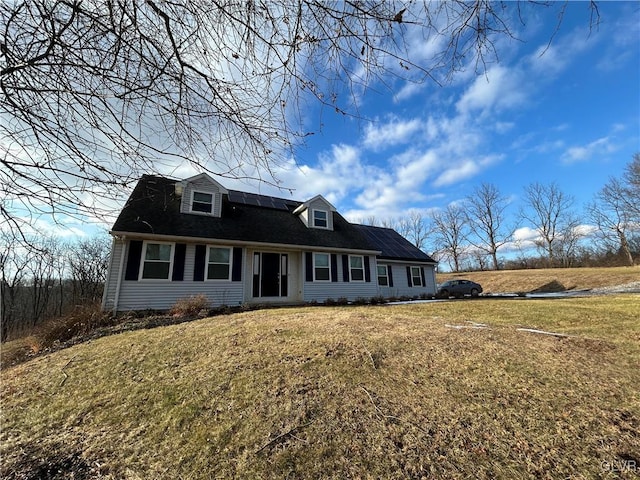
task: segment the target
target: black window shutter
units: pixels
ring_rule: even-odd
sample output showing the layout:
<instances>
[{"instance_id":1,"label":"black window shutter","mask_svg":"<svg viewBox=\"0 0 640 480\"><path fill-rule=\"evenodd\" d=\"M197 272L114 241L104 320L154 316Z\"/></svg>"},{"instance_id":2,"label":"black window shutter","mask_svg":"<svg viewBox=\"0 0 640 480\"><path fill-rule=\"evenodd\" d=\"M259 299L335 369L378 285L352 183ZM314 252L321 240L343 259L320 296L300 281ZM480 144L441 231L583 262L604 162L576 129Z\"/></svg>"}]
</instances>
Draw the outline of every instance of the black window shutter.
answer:
<instances>
[{"instance_id":1,"label":"black window shutter","mask_svg":"<svg viewBox=\"0 0 640 480\"><path fill-rule=\"evenodd\" d=\"M305 257L305 267L306 281L308 282L312 282L313 280L313 256L312 252L306 252Z\"/></svg>"},{"instance_id":2,"label":"black window shutter","mask_svg":"<svg viewBox=\"0 0 640 480\"><path fill-rule=\"evenodd\" d=\"M349 282L350 273L349 270L349 264L348 255L342 255L343 280L345 282Z\"/></svg>"},{"instance_id":3,"label":"black window shutter","mask_svg":"<svg viewBox=\"0 0 640 480\"><path fill-rule=\"evenodd\" d=\"M338 282L337 261L337 255L335 254L331 254L331 281L334 282Z\"/></svg>"},{"instance_id":4,"label":"black window shutter","mask_svg":"<svg viewBox=\"0 0 640 480\"><path fill-rule=\"evenodd\" d=\"M172 279L174 281L183 281L184 277L185 258L186 252L186 244L180 243L176 243L174 251L174 257Z\"/></svg>"},{"instance_id":5,"label":"black window shutter","mask_svg":"<svg viewBox=\"0 0 640 480\"><path fill-rule=\"evenodd\" d=\"M195 259L193 281L204 281L205 273L206 251L206 245L196 245L195 250Z\"/></svg>"},{"instance_id":6,"label":"black window shutter","mask_svg":"<svg viewBox=\"0 0 640 480\"><path fill-rule=\"evenodd\" d=\"M139 270L140 266L143 242L139 240L131 240L129 243L128 255L126 268L125 275L125 280L138 280Z\"/></svg>"},{"instance_id":7,"label":"black window shutter","mask_svg":"<svg viewBox=\"0 0 640 480\"><path fill-rule=\"evenodd\" d=\"M420 267L421 272L422 286L425 287L426 287L425 276L424 267Z\"/></svg>"},{"instance_id":8,"label":"black window shutter","mask_svg":"<svg viewBox=\"0 0 640 480\"><path fill-rule=\"evenodd\" d=\"M288 296L288 275L289 271L288 254L281 254L281 278L280 287L281 291L280 292L282 297Z\"/></svg>"},{"instance_id":9,"label":"black window shutter","mask_svg":"<svg viewBox=\"0 0 640 480\"><path fill-rule=\"evenodd\" d=\"M411 271L411 267L407 265L406 270L407 274L407 278L408 286L411 287L413 286L412 279Z\"/></svg>"},{"instance_id":10,"label":"black window shutter","mask_svg":"<svg viewBox=\"0 0 640 480\"><path fill-rule=\"evenodd\" d=\"M389 287L393 287L393 282L392 267L391 265L387 265L388 282L389 286Z\"/></svg>"},{"instance_id":11,"label":"black window shutter","mask_svg":"<svg viewBox=\"0 0 640 480\"><path fill-rule=\"evenodd\" d=\"M232 277L232 281L241 281L242 273L242 247L233 247L233 254Z\"/></svg>"},{"instance_id":12,"label":"black window shutter","mask_svg":"<svg viewBox=\"0 0 640 480\"><path fill-rule=\"evenodd\" d=\"M365 256L364 259L364 266L365 272L364 270L365 277L365 281L367 282L371 282L370 262L370 260L369 256Z\"/></svg>"}]
</instances>

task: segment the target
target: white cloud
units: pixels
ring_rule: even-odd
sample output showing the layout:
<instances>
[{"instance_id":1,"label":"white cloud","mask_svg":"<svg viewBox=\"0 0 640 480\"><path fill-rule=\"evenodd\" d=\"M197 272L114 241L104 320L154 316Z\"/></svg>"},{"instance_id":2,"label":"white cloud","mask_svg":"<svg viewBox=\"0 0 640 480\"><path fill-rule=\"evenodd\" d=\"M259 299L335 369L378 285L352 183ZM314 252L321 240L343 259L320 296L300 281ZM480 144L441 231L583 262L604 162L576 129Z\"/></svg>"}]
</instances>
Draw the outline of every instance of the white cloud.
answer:
<instances>
[{"instance_id":1,"label":"white cloud","mask_svg":"<svg viewBox=\"0 0 640 480\"><path fill-rule=\"evenodd\" d=\"M433 183L437 187L445 186L457 183L468 179L476 175L501 159L503 157L495 154L478 158L470 158L464 159L458 162L452 162L453 166L448 168L442 173L437 178Z\"/></svg>"},{"instance_id":2,"label":"white cloud","mask_svg":"<svg viewBox=\"0 0 640 480\"><path fill-rule=\"evenodd\" d=\"M370 123L366 126L363 144L367 149L378 150L399 144L407 143L412 136L424 128L423 123L418 118L402 120L394 116L388 122L379 124Z\"/></svg>"},{"instance_id":3,"label":"white cloud","mask_svg":"<svg viewBox=\"0 0 640 480\"><path fill-rule=\"evenodd\" d=\"M553 77L566 69L567 67L576 57L595 45L598 40L598 35L591 35L582 28L578 28L568 34L557 39L553 39L553 44L546 43L539 46L534 53L525 59L525 62L532 72L542 78L548 78Z\"/></svg>"},{"instance_id":4,"label":"white cloud","mask_svg":"<svg viewBox=\"0 0 640 480\"><path fill-rule=\"evenodd\" d=\"M105 230L100 226L91 224L87 222L83 222L73 218L64 216L60 216L54 219L49 215L45 214L41 214L36 217L32 215L18 216L14 217L15 224L20 225L21 234L28 238L32 238L53 237L61 239L72 239L83 238ZM5 231L10 232L14 224L5 221L0 227L0 231Z\"/></svg>"},{"instance_id":5,"label":"white cloud","mask_svg":"<svg viewBox=\"0 0 640 480\"><path fill-rule=\"evenodd\" d=\"M563 163L570 164L589 160L590 159L595 156L600 156L609 154L617 150L617 146L613 145L609 137L603 137L583 146L575 146L567 149L561 157Z\"/></svg>"},{"instance_id":6,"label":"white cloud","mask_svg":"<svg viewBox=\"0 0 640 480\"><path fill-rule=\"evenodd\" d=\"M410 150L399 156L393 158L390 163L398 165L394 170L395 183L399 189L411 191L417 189L434 173L438 171L441 167L443 160L439 158L433 150L422 153L415 150Z\"/></svg>"},{"instance_id":7,"label":"white cloud","mask_svg":"<svg viewBox=\"0 0 640 480\"><path fill-rule=\"evenodd\" d=\"M637 57L633 55L633 45L637 44L638 40L638 25L640 25L640 11L631 1L627 6L626 15L622 15L613 22L605 25L604 29L611 31L610 40L601 58L596 64L597 68L605 72L609 72L617 70L621 68L629 62L637 62Z\"/></svg>"},{"instance_id":8,"label":"white cloud","mask_svg":"<svg viewBox=\"0 0 640 480\"><path fill-rule=\"evenodd\" d=\"M581 237L588 237L593 235L597 232L598 228L594 225L584 224L583 224L576 226L574 229L574 233Z\"/></svg>"},{"instance_id":9,"label":"white cloud","mask_svg":"<svg viewBox=\"0 0 640 480\"><path fill-rule=\"evenodd\" d=\"M477 163L472 160L465 160L457 165L444 171L443 173L438 176L434 183L435 186L439 187L453 184L469 178L475 175L479 172L479 167Z\"/></svg>"},{"instance_id":10,"label":"white cloud","mask_svg":"<svg viewBox=\"0 0 640 480\"><path fill-rule=\"evenodd\" d=\"M478 76L456 104L457 111L463 114L470 114L477 111L486 112L493 110L502 110L516 107L524 103L527 98L526 88L523 84L520 72L516 69L511 69L498 65L489 69L484 76Z\"/></svg>"},{"instance_id":11,"label":"white cloud","mask_svg":"<svg viewBox=\"0 0 640 480\"><path fill-rule=\"evenodd\" d=\"M410 82L406 82L400 89L393 97L394 103L399 103L421 93L426 87L426 83Z\"/></svg>"},{"instance_id":12,"label":"white cloud","mask_svg":"<svg viewBox=\"0 0 640 480\"><path fill-rule=\"evenodd\" d=\"M495 125L495 131L500 134L504 134L510 131L515 127L515 123L513 122L509 122L497 121Z\"/></svg>"},{"instance_id":13,"label":"white cloud","mask_svg":"<svg viewBox=\"0 0 640 480\"><path fill-rule=\"evenodd\" d=\"M538 231L529 227L522 227L515 230L513 234L513 240L516 242L533 242L541 237Z\"/></svg>"}]
</instances>

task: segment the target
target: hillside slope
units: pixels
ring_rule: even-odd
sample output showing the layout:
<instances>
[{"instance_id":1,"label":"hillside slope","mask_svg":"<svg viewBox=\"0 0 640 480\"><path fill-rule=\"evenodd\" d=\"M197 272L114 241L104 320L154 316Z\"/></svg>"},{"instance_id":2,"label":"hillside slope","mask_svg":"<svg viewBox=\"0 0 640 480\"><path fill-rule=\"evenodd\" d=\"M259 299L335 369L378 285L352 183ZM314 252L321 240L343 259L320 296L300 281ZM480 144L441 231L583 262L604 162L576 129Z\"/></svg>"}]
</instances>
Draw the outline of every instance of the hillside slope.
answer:
<instances>
[{"instance_id":1,"label":"hillside slope","mask_svg":"<svg viewBox=\"0 0 640 480\"><path fill-rule=\"evenodd\" d=\"M487 271L462 273L443 273L437 274L437 282L441 283L447 280L457 278L466 278L480 283L483 287L485 293L523 292L555 292L569 290L587 290L622 285L640 281L640 266L628 267L571 268Z\"/></svg>"},{"instance_id":2,"label":"hillside slope","mask_svg":"<svg viewBox=\"0 0 640 480\"><path fill-rule=\"evenodd\" d=\"M394 306L289 308L245 313L105 337L44 356L2 372L2 430L0 434L1 477L7 479L44 478L191 478L470 478L567 478L579 473L590 479L602 475L603 461L640 460L640 406L637 395L640 354L639 296L623 296L559 300L486 300ZM517 325L573 334L571 338L519 332ZM450 328L475 326L471 322L488 324L488 328Z\"/></svg>"}]
</instances>

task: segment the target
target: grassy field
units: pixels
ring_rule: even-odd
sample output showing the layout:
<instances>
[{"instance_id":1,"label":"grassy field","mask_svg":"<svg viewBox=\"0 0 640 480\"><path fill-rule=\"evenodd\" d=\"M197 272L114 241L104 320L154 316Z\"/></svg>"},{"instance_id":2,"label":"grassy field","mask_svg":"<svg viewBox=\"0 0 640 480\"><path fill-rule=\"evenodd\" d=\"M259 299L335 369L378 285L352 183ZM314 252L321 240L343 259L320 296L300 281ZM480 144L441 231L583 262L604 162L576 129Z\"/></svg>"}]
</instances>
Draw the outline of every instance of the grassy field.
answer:
<instances>
[{"instance_id":1,"label":"grassy field","mask_svg":"<svg viewBox=\"0 0 640 480\"><path fill-rule=\"evenodd\" d=\"M437 283L456 278L466 278L480 283L486 293L523 292L557 291L590 289L614 286L636 282L640 282L640 266L632 267L580 268L490 271L461 273L457 274L449 273L437 274Z\"/></svg>"},{"instance_id":2,"label":"grassy field","mask_svg":"<svg viewBox=\"0 0 640 480\"><path fill-rule=\"evenodd\" d=\"M62 478L188 479L223 478L398 478L638 478L640 462L640 295L546 300L481 300L386 306L287 308L243 313L105 337L31 360L1 372L2 430L0 434L0 477L9 479ZM522 326L571 335L562 337L517 331ZM488 325L475 329L473 322Z\"/></svg>"}]
</instances>

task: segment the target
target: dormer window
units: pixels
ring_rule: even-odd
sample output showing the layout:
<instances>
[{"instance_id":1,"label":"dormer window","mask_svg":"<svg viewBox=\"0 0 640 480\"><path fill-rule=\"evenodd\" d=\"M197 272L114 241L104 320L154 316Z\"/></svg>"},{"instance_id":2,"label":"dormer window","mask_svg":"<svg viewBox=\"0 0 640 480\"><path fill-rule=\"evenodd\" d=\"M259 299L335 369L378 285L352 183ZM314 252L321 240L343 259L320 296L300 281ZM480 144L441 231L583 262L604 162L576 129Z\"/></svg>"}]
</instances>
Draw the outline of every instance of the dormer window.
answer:
<instances>
[{"instance_id":1,"label":"dormer window","mask_svg":"<svg viewBox=\"0 0 640 480\"><path fill-rule=\"evenodd\" d=\"M195 212L211 214L213 210L213 194L209 193L200 192L194 191L192 196L191 211Z\"/></svg>"},{"instance_id":2,"label":"dormer window","mask_svg":"<svg viewBox=\"0 0 640 480\"><path fill-rule=\"evenodd\" d=\"M317 228L328 228L328 212L324 210L313 210L313 226Z\"/></svg>"},{"instance_id":3,"label":"dormer window","mask_svg":"<svg viewBox=\"0 0 640 480\"><path fill-rule=\"evenodd\" d=\"M328 230L333 230L334 228L332 212L336 211L335 207L320 195L317 196L299 205L293 212L294 215L298 215L301 221L309 228L314 228Z\"/></svg>"}]
</instances>

